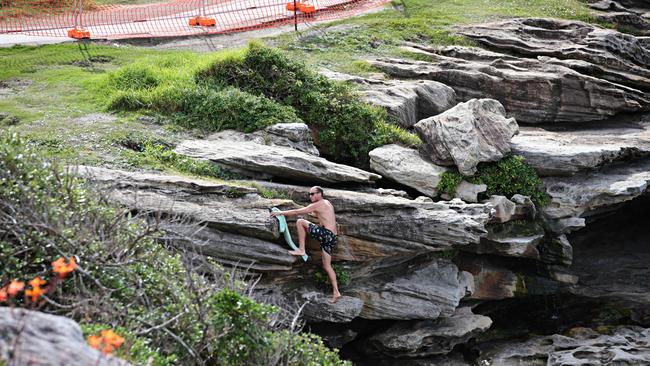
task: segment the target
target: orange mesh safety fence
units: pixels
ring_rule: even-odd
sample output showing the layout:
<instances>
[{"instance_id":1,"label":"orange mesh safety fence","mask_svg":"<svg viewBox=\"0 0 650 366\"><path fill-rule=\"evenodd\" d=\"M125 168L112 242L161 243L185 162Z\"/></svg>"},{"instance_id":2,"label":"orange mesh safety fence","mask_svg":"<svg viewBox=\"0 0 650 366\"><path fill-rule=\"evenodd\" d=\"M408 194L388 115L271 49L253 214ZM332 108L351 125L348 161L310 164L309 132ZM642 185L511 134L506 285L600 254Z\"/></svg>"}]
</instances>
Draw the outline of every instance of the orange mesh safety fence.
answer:
<instances>
[{"instance_id":1,"label":"orange mesh safety fence","mask_svg":"<svg viewBox=\"0 0 650 366\"><path fill-rule=\"evenodd\" d=\"M17 33L28 35L110 39L214 34L250 30L291 24L343 18L363 12L386 3L391 0L295 0L211 0L179 0L162 3L134 5L95 5L87 0L0 0L0 34Z\"/></svg>"}]
</instances>

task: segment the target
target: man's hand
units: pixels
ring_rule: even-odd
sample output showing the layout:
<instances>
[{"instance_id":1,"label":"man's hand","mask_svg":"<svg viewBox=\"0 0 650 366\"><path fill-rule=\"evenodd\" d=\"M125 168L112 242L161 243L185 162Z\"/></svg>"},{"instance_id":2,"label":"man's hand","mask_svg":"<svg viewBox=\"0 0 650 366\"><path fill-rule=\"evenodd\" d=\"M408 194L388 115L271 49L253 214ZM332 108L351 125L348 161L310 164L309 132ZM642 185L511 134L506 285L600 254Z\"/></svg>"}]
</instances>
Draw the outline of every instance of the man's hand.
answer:
<instances>
[{"instance_id":1,"label":"man's hand","mask_svg":"<svg viewBox=\"0 0 650 366\"><path fill-rule=\"evenodd\" d=\"M270 212L270 215L273 217L280 215L283 215L283 212L281 211L273 211L275 212Z\"/></svg>"}]
</instances>

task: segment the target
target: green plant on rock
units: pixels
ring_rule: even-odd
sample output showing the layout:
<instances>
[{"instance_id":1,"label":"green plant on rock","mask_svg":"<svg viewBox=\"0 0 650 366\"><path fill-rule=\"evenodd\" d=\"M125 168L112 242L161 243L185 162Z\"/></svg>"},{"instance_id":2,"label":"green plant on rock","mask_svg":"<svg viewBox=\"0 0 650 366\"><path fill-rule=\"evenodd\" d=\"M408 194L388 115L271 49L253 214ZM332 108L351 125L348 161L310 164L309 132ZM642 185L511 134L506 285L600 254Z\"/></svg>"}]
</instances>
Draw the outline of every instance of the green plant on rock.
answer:
<instances>
[{"instance_id":1,"label":"green plant on rock","mask_svg":"<svg viewBox=\"0 0 650 366\"><path fill-rule=\"evenodd\" d=\"M336 274L337 280L337 284L340 289L343 288L349 284L351 279L349 274L345 268L338 264L332 264L332 268ZM323 268L319 268L314 274L314 279L317 285L324 288L328 287L332 288L327 274Z\"/></svg>"},{"instance_id":2,"label":"green plant on rock","mask_svg":"<svg viewBox=\"0 0 650 366\"><path fill-rule=\"evenodd\" d=\"M544 185L534 169L525 163L524 158L520 156L513 155L505 158L498 162L494 163L482 163L477 167L478 173L472 177L464 177L456 171L448 171L442 174L442 178L437 187L438 191L453 196L458 185L464 179L471 183L478 184L486 184L487 190L484 194L485 198L494 195L501 195L509 198L516 194L520 194L526 196L530 196L533 202L537 205L542 207L546 205L550 202L550 198L546 192Z\"/></svg>"}]
</instances>

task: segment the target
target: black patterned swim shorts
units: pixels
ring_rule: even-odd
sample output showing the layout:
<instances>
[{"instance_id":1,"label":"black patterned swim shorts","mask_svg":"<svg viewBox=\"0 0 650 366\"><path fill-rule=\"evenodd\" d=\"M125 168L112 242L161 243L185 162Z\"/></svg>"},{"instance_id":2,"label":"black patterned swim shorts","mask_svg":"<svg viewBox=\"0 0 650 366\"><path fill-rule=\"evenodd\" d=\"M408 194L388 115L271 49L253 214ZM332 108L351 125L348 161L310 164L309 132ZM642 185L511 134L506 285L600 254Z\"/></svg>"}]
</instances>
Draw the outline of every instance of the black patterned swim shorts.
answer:
<instances>
[{"instance_id":1,"label":"black patterned swim shorts","mask_svg":"<svg viewBox=\"0 0 650 366\"><path fill-rule=\"evenodd\" d=\"M309 233L312 238L319 241L322 249L330 255L332 255L332 252L335 247L337 243L337 236L331 231L327 228L310 223L309 226Z\"/></svg>"}]
</instances>

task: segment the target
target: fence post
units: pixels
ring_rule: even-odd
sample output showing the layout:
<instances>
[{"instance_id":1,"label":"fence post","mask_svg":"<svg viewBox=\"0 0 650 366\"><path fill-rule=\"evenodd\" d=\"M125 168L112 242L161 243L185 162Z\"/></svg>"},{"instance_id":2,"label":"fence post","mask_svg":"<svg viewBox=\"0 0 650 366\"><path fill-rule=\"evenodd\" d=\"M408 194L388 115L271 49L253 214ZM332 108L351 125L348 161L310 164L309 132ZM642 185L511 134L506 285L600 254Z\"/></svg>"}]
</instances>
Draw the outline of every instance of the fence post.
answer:
<instances>
[{"instance_id":1,"label":"fence post","mask_svg":"<svg viewBox=\"0 0 650 366\"><path fill-rule=\"evenodd\" d=\"M297 13L298 8L297 4L297 0L293 0L294 6L294 28L297 33L298 30Z\"/></svg>"}]
</instances>

